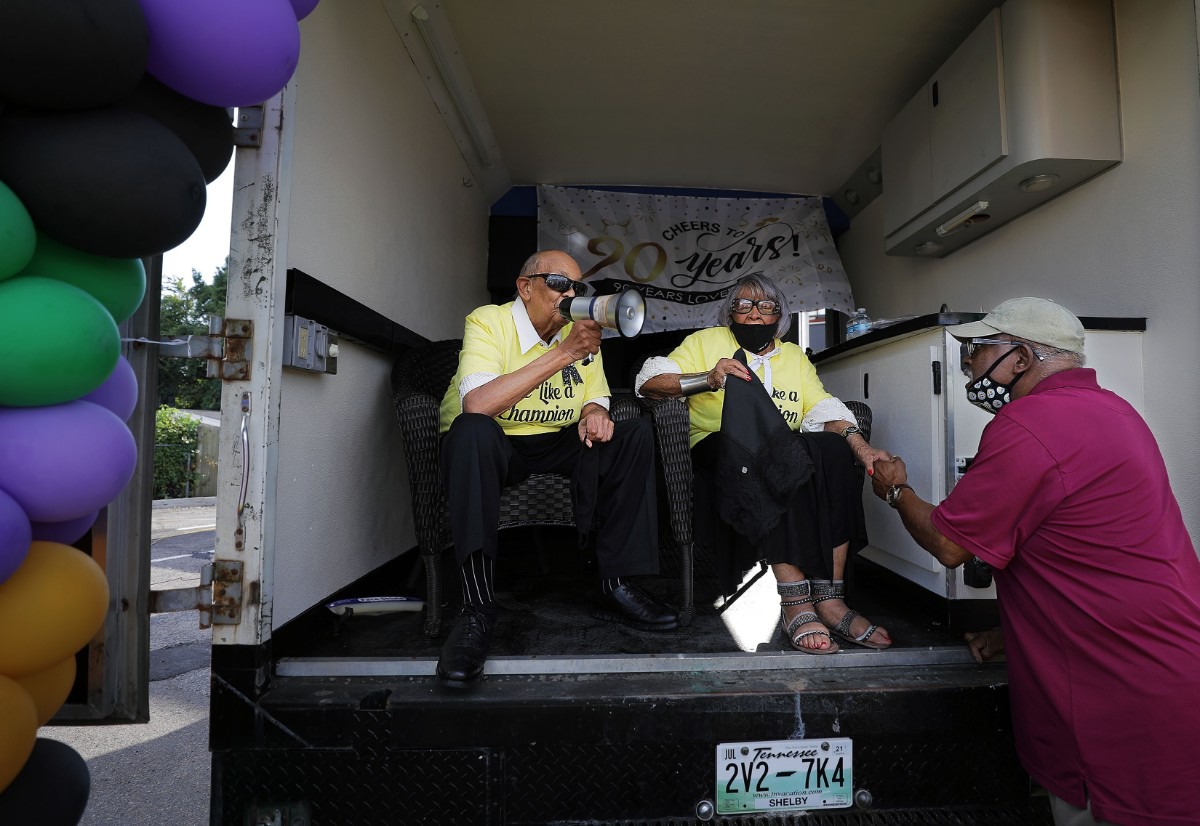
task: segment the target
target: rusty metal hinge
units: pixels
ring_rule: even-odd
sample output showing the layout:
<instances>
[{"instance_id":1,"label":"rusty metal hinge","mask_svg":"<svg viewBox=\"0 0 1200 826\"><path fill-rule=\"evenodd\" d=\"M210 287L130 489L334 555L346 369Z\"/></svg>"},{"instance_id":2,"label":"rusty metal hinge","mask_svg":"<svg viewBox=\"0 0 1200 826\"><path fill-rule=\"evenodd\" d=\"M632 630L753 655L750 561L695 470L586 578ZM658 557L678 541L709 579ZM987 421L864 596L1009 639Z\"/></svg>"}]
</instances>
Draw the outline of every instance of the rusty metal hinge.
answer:
<instances>
[{"instance_id":1,"label":"rusty metal hinge","mask_svg":"<svg viewBox=\"0 0 1200 826\"><path fill-rule=\"evenodd\" d=\"M249 380L251 373L253 322L249 320L233 319L224 319L218 316L209 316L209 335L192 335L181 337L176 341L159 343L160 356L188 358L205 358L207 362L206 377L232 381Z\"/></svg>"},{"instance_id":2,"label":"rusty metal hinge","mask_svg":"<svg viewBox=\"0 0 1200 826\"><path fill-rule=\"evenodd\" d=\"M240 623L242 614L242 598L243 562L234 560L216 560L201 567L201 584L189 588L153 590L149 594L149 612L153 614L199 610L199 627L205 630L214 624L235 625Z\"/></svg>"}]
</instances>

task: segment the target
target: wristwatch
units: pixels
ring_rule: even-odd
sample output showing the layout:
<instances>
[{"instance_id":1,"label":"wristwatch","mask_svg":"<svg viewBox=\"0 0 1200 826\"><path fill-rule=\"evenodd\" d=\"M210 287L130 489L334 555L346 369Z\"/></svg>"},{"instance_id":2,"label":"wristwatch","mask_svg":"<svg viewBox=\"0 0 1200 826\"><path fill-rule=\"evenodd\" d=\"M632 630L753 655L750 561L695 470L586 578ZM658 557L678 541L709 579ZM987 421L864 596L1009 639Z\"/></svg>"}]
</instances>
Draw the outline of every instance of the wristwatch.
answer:
<instances>
[{"instance_id":1,"label":"wristwatch","mask_svg":"<svg viewBox=\"0 0 1200 826\"><path fill-rule=\"evenodd\" d=\"M849 436L856 434L861 434L861 428L855 425L852 425L840 431L840 435L844 438L849 438Z\"/></svg>"},{"instance_id":2,"label":"wristwatch","mask_svg":"<svg viewBox=\"0 0 1200 826\"><path fill-rule=\"evenodd\" d=\"M887 490L885 500L888 505L894 509L898 507L899 498L901 493L904 489L912 490L911 486L907 484L900 484L892 486Z\"/></svg>"}]
</instances>

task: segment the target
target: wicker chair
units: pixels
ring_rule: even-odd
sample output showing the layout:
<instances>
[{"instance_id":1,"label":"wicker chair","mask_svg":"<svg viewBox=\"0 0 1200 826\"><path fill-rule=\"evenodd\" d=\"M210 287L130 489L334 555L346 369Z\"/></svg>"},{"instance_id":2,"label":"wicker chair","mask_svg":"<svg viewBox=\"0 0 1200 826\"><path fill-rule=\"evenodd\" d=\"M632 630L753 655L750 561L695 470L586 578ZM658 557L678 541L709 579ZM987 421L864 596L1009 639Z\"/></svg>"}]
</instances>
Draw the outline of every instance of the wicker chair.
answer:
<instances>
[{"instance_id":1,"label":"wicker chair","mask_svg":"<svg viewBox=\"0 0 1200 826\"><path fill-rule=\"evenodd\" d=\"M696 558L693 534L693 473L689 442L689 418L686 403L683 399L654 400L638 399L651 412L670 514L671 530L681 565L682 595L680 610L681 625L688 625L694 615L694 587L693 578L696 566L714 572L710 575L715 580L715 563L709 553ZM870 439L872 414L868 404L853 400L844 402L857 419L864 437ZM865 469L860 467L858 473L860 485L865 477Z\"/></svg>"},{"instance_id":2,"label":"wicker chair","mask_svg":"<svg viewBox=\"0 0 1200 826\"><path fill-rule=\"evenodd\" d=\"M394 405L405 447L416 534L426 573L426 613L424 627L425 634L435 638L440 632L442 609L442 553L452 542L439 468L439 409L442 398L456 370L461 339L438 341L412 348L396 360L391 377ZM500 504L500 529L522 526L574 526L568 478L552 474L534 474L522 482L505 489ZM613 395L610 412L617 421L639 417L642 411L630 396Z\"/></svg>"}]
</instances>

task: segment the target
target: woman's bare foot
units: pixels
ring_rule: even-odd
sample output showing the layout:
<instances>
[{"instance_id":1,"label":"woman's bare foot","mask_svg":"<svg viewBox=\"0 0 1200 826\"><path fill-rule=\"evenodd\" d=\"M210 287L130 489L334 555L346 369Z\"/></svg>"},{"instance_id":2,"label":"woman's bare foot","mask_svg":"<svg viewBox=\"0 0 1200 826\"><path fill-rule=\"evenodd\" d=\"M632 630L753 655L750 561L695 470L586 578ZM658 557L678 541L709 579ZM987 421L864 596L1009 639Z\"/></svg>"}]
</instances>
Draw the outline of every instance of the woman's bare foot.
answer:
<instances>
[{"instance_id":1,"label":"woman's bare foot","mask_svg":"<svg viewBox=\"0 0 1200 826\"><path fill-rule=\"evenodd\" d=\"M849 642L873 649L884 649L891 646L892 640L885 628L873 624L868 619L846 605L844 580L812 580L812 593L817 612L822 622L835 635Z\"/></svg>"},{"instance_id":2,"label":"woman's bare foot","mask_svg":"<svg viewBox=\"0 0 1200 826\"><path fill-rule=\"evenodd\" d=\"M778 564L773 566L776 577L776 587L781 603L781 621L785 636L792 648L810 654L831 654L840 650L828 631L820 621L814 610L812 582L803 577L802 572L789 566Z\"/></svg>"},{"instance_id":3,"label":"woman's bare foot","mask_svg":"<svg viewBox=\"0 0 1200 826\"><path fill-rule=\"evenodd\" d=\"M800 650L819 652L823 653L832 650L837 651L837 644L833 642L829 632L814 614L811 620L792 626L793 621L802 613L813 613L813 605L810 601L794 605L786 605L781 607L783 618L783 629L793 648Z\"/></svg>"},{"instance_id":4,"label":"woman's bare foot","mask_svg":"<svg viewBox=\"0 0 1200 826\"><path fill-rule=\"evenodd\" d=\"M889 647L893 642L886 628L874 624L874 629L864 639L858 639L873 626L870 620L847 606L843 600L838 598L828 598L817 603L816 610L823 624L832 631L848 641L872 648L881 649ZM847 628L845 622L848 614L850 618Z\"/></svg>"}]
</instances>

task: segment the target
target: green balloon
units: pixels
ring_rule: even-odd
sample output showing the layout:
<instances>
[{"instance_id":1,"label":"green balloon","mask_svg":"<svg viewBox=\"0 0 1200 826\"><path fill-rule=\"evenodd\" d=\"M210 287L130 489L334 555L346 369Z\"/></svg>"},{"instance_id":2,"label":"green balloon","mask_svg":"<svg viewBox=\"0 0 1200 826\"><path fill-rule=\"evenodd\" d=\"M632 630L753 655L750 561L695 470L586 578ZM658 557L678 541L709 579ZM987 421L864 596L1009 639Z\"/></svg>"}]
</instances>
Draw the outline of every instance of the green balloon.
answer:
<instances>
[{"instance_id":1,"label":"green balloon","mask_svg":"<svg viewBox=\"0 0 1200 826\"><path fill-rule=\"evenodd\" d=\"M36 241L36 234L32 219L22 202L4 183L0 181L0 282L18 273L32 258Z\"/></svg>"},{"instance_id":2,"label":"green balloon","mask_svg":"<svg viewBox=\"0 0 1200 826\"><path fill-rule=\"evenodd\" d=\"M45 406L63 403L82 397L99 387L114 370L119 357L120 339L117 325L107 310L98 300L81 289L57 280L33 277L21 277L0 282L0 351L5 355L0 361L0 406L17 407Z\"/></svg>"},{"instance_id":3,"label":"green balloon","mask_svg":"<svg viewBox=\"0 0 1200 826\"><path fill-rule=\"evenodd\" d=\"M53 279L74 285L98 299L108 310L115 321L119 323L129 318L142 302L146 287L145 267L140 259L124 259L103 257L83 252L55 240L39 231L32 258L18 275Z\"/></svg>"}]
</instances>

